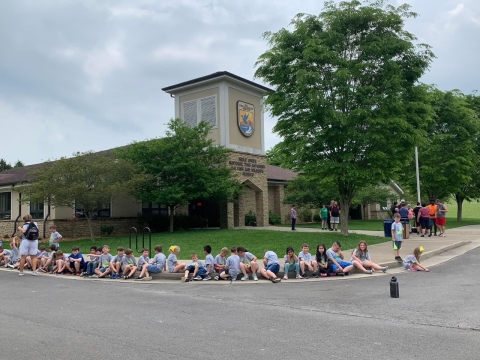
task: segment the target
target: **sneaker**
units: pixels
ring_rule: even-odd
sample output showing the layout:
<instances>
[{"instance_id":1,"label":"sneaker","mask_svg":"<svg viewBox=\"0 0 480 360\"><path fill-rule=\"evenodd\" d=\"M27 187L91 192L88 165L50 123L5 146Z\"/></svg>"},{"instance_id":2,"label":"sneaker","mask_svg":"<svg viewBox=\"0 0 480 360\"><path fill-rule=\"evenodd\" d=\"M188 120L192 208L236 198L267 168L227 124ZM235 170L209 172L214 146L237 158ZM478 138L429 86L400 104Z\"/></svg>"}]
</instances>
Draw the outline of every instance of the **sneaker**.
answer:
<instances>
[{"instance_id":1,"label":"sneaker","mask_svg":"<svg viewBox=\"0 0 480 360\"><path fill-rule=\"evenodd\" d=\"M218 281L220 279L219 276L215 276L214 279L214 280Z\"/></svg>"},{"instance_id":2,"label":"sneaker","mask_svg":"<svg viewBox=\"0 0 480 360\"><path fill-rule=\"evenodd\" d=\"M202 281L202 277L198 275L199 276L194 277L193 280L196 281Z\"/></svg>"},{"instance_id":3,"label":"sneaker","mask_svg":"<svg viewBox=\"0 0 480 360\"><path fill-rule=\"evenodd\" d=\"M335 229L335 231L338 231L338 229Z\"/></svg>"},{"instance_id":4,"label":"sneaker","mask_svg":"<svg viewBox=\"0 0 480 360\"><path fill-rule=\"evenodd\" d=\"M335 274L338 276L345 276L345 273L341 272Z\"/></svg>"},{"instance_id":5,"label":"sneaker","mask_svg":"<svg viewBox=\"0 0 480 360\"><path fill-rule=\"evenodd\" d=\"M424 233L423 235L422 233L421 237L425 237Z\"/></svg>"},{"instance_id":6,"label":"sneaker","mask_svg":"<svg viewBox=\"0 0 480 360\"><path fill-rule=\"evenodd\" d=\"M384 273L388 270L388 266L384 266L386 267L382 267L382 270Z\"/></svg>"},{"instance_id":7,"label":"sneaker","mask_svg":"<svg viewBox=\"0 0 480 360\"><path fill-rule=\"evenodd\" d=\"M305 272L304 274L301 274L302 279L308 279L309 278L307 274L306 276Z\"/></svg>"},{"instance_id":8,"label":"sneaker","mask_svg":"<svg viewBox=\"0 0 480 360\"><path fill-rule=\"evenodd\" d=\"M256 274L252 274L254 275L252 277L254 281L258 281L258 278Z\"/></svg>"},{"instance_id":9,"label":"sneaker","mask_svg":"<svg viewBox=\"0 0 480 360\"><path fill-rule=\"evenodd\" d=\"M432 237L432 234L429 234L428 237Z\"/></svg>"},{"instance_id":10,"label":"sneaker","mask_svg":"<svg viewBox=\"0 0 480 360\"><path fill-rule=\"evenodd\" d=\"M347 276L349 275L349 272L346 272L344 273L346 277Z\"/></svg>"},{"instance_id":11,"label":"sneaker","mask_svg":"<svg viewBox=\"0 0 480 360\"><path fill-rule=\"evenodd\" d=\"M8 264L8 267L12 269L15 267L11 264Z\"/></svg>"},{"instance_id":12,"label":"sneaker","mask_svg":"<svg viewBox=\"0 0 480 360\"><path fill-rule=\"evenodd\" d=\"M369 275L373 274L372 270L366 270L365 274L366 273L367 274L371 274Z\"/></svg>"},{"instance_id":13,"label":"sneaker","mask_svg":"<svg viewBox=\"0 0 480 360\"><path fill-rule=\"evenodd\" d=\"M403 262L403 259L399 256L398 258L398 262Z\"/></svg>"},{"instance_id":14,"label":"sneaker","mask_svg":"<svg viewBox=\"0 0 480 360\"><path fill-rule=\"evenodd\" d=\"M24 276L24 272L19 272L18 276L19 275L20 276Z\"/></svg>"},{"instance_id":15,"label":"sneaker","mask_svg":"<svg viewBox=\"0 0 480 360\"><path fill-rule=\"evenodd\" d=\"M144 278L145 277L139 276L134 280L138 281L142 281Z\"/></svg>"},{"instance_id":16,"label":"sneaker","mask_svg":"<svg viewBox=\"0 0 480 360\"><path fill-rule=\"evenodd\" d=\"M277 277L270 280L274 283L278 283L281 282L281 279Z\"/></svg>"},{"instance_id":17,"label":"sneaker","mask_svg":"<svg viewBox=\"0 0 480 360\"><path fill-rule=\"evenodd\" d=\"M37 276L38 275L38 271L33 271L32 274L32 276Z\"/></svg>"},{"instance_id":18,"label":"sneaker","mask_svg":"<svg viewBox=\"0 0 480 360\"><path fill-rule=\"evenodd\" d=\"M244 281L249 280L249 276L248 275L244 275L241 279L241 281Z\"/></svg>"},{"instance_id":19,"label":"sneaker","mask_svg":"<svg viewBox=\"0 0 480 360\"><path fill-rule=\"evenodd\" d=\"M152 279L152 277L150 276L146 277L145 278L144 276L143 281L151 281Z\"/></svg>"},{"instance_id":20,"label":"sneaker","mask_svg":"<svg viewBox=\"0 0 480 360\"><path fill-rule=\"evenodd\" d=\"M99 276L95 274L94 274L88 277L92 278L99 278Z\"/></svg>"},{"instance_id":21,"label":"sneaker","mask_svg":"<svg viewBox=\"0 0 480 360\"><path fill-rule=\"evenodd\" d=\"M211 279L211 277L207 275L206 277L201 280L206 281L212 280Z\"/></svg>"},{"instance_id":22,"label":"sneaker","mask_svg":"<svg viewBox=\"0 0 480 360\"><path fill-rule=\"evenodd\" d=\"M303 279L303 277L299 275L296 275L296 279Z\"/></svg>"},{"instance_id":23,"label":"sneaker","mask_svg":"<svg viewBox=\"0 0 480 360\"><path fill-rule=\"evenodd\" d=\"M319 276L315 271L313 274L314 279L315 278L319 278Z\"/></svg>"},{"instance_id":24,"label":"sneaker","mask_svg":"<svg viewBox=\"0 0 480 360\"><path fill-rule=\"evenodd\" d=\"M288 280L288 276L286 275L284 275L283 280Z\"/></svg>"},{"instance_id":25,"label":"sneaker","mask_svg":"<svg viewBox=\"0 0 480 360\"><path fill-rule=\"evenodd\" d=\"M327 277L327 274L323 273L319 275L322 277L323 279L323 277Z\"/></svg>"}]
</instances>

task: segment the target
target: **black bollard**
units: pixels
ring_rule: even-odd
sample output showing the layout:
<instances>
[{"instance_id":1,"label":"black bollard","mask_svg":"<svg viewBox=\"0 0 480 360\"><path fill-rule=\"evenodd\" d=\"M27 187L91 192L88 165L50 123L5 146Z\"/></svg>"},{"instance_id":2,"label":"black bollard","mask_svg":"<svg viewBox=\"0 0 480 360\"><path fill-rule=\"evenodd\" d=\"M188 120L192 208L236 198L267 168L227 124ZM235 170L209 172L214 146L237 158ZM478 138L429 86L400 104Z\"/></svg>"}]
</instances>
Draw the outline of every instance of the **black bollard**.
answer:
<instances>
[{"instance_id":1,"label":"black bollard","mask_svg":"<svg viewBox=\"0 0 480 360\"><path fill-rule=\"evenodd\" d=\"M392 298L399 298L399 286L396 277L392 277L391 281L390 282L390 294Z\"/></svg>"}]
</instances>

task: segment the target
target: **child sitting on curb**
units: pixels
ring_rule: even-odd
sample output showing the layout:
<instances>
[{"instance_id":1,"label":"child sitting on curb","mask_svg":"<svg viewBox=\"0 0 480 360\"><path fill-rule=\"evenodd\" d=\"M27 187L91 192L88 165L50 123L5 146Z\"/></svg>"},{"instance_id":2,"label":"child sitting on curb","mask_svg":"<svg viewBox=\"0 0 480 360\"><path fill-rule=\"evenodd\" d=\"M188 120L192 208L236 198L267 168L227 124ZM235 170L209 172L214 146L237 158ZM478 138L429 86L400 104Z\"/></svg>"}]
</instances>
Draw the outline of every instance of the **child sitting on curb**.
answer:
<instances>
[{"instance_id":1,"label":"child sitting on curb","mask_svg":"<svg viewBox=\"0 0 480 360\"><path fill-rule=\"evenodd\" d=\"M125 251L125 255L122 260L123 272L123 279L125 280L129 279L134 275L138 268L137 265L137 261L133 255L133 250L131 249L126 249Z\"/></svg>"},{"instance_id":2,"label":"child sitting on curb","mask_svg":"<svg viewBox=\"0 0 480 360\"><path fill-rule=\"evenodd\" d=\"M411 271L422 271L429 272L429 269L420 264L420 259L422 252L423 254L424 249L421 245L420 247L416 247L413 252L413 254L409 255L403 260L405 269Z\"/></svg>"},{"instance_id":3,"label":"child sitting on curb","mask_svg":"<svg viewBox=\"0 0 480 360\"><path fill-rule=\"evenodd\" d=\"M280 266L277 254L274 251L264 250L264 257L263 261L264 265L264 269L261 269L261 273L263 277L264 277L268 280L272 281L272 283L278 283L282 280L276 276L280 269Z\"/></svg>"},{"instance_id":4,"label":"child sitting on curb","mask_svg":"<svg viewBox=\"0 0 480 360\"><path fill-rule=\"evenodd\" d=\"M168 256L167 261L167 266L170 273L178 273L185 270L186 264L184 263L179 263L177 257L180 251L180 247L178 246L170 246L169 251L172 253Z\"/></svg>"},{"instance_id":5,"label":"child sitting on curb","mask_svg":"<svg viewBox=\"0 0 480 360\"><path fill-rule=\"evenodd\" d=\"M367 243L364 241L360 241L356 249L352 253L352 257L350 261L354 266L363 272L367 274L371 274L377 270L381 270L385 273L389 266L383 267L373 262L368 251ZM364 269L368 266L371 270Z\"/></svg>"},{"instance_id":6,"label":"child sitting on curb","mask_svg":"<svg viewBox=\"0 0 480 360\"><path fill-rule=\"evenodd\" d=\"M198 256L195 252L191 257L191 263L186 267L184 277L181 278L181 282L188 282L193 280L197 281L202 279L207 276L205 265L204 266L203 262L199 261ZM193 274L191 278L189 278L189 274Z\"/></svg>"},{"instance_id":7,"label":"child sitting on curb","mask_svg":"<svg viewBox=\"0 0 480 360\"><path fill-rule=\"evenodd\" d=\"M230 250L231 252L231 256L227 258L226 264L225 266L225 270L221 272L218 276L215 276L214 280L226 279L230 278L232 281L236 281L238 276L241 272L240 265L240 259L237 253L237 247L233 246L232 246Z\"/></svg>"},{"instance_id":8,"label":"child sitting on curb","mask_svg":"<svg viewBox=\"0 0 480 360\"><path fill-rule=\"evenodd\" d=\"M326 254L326 250L327 250L324 244L321 244L317 245L316 257L316 261L318 265L318 273L320 277L325 277L329 275L333 276L336 275L333 271L331 262L329 262Z\"/></svg>"},{"instance_id":9,"label":"child sitting on curb","mask_svg":"<svg viewBox=\"0 0 480 360\"><path fill-rule=\"evenodd\" d=\"M298 279L302 279L302 277L298 274L300 273L299 260L294 251L293 247L289 246L286 250L286 254L284 257L284 275L283 280L287 280L288 278L288 274L290 270L294 270L296 274L296 278Z\"/></svg>"},{"instance_id":10,"label":"child sitting on curb","mask_svg":"<svg viewBox=\"0 0 480 360\"><path fill-rule=\"evenodd\" d=\"M220 252L215 258L215 272L219 274L223 272L225 270L226 262L226 257L228 253L228 248L224 247L225 248L222 248Z\"/></svg>"}]
</instances>

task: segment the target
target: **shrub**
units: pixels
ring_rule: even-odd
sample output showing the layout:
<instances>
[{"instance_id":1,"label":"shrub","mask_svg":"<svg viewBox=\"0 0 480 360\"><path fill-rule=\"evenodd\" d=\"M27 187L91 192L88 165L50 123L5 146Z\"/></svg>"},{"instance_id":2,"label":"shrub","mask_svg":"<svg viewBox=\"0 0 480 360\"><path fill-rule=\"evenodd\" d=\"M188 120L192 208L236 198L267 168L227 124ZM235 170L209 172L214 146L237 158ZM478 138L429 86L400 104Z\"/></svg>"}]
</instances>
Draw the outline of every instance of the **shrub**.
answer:
<instances>
[{"instance_id":1,"label":"shrub","mask_svg":"<svg viewBox=\"0 0 480 360\"><path fill-rule=\"evenodd\" d=\"M256 217L255 213L251 210L246 214L245 215L245 226L256 226Z\"/></svg>"},{"instance_id":2,"label":"shrub","mask_svg":"<svg viewBox=\"0 0 480 360\"><path fill-rule=\"evenodd\" d=\"M101 227L101 231L102 235L110 235L112 234L114 230L114 226L112 226L102 225Z\"/></svg>"},{"instance_id":3,"label":"shrub","mask_svg":"<svg viewBox=\"0 0 480 360\"><path fill-rule=\"evenodd\" d=\"M269 213L269 224L272 225L277 225L281 224L281 219L280 215L277 214L270 210Z\"/></svg>"},{"instance_id":4,"label":"shrub","mask_svg":"<svg viewBox=\"0 0 480 360\"><path fill-rule=\"evenodd\" d=\"M301 210L298 216L299 217L301 221L306 222L312 222L312 213L310 208L305 208Z\"/></svg>"},{"instance_id":5,"label":"shrub","mask_svg":"<svg viewBox=\"0 0 480 360\"><path fill-rule=\"evenodd\" d=\"M313 217L313 221L318 223L321 222L321 218L320 214L316 213L315 213Z\"/></svg>"}]
</instances>

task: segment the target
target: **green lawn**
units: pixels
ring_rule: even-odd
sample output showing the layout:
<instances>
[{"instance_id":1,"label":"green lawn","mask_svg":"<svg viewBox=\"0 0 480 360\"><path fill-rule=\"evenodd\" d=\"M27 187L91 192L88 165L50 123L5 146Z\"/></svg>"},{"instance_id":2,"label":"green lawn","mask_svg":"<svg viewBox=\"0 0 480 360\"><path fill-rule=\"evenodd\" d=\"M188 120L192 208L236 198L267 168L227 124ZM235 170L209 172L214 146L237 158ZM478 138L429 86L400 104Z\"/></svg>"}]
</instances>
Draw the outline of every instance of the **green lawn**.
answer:
<instances>
[{"instance_id":1,"label":"green lawn","mask_svg":"<svg viewBox=\"0 0 480 360\"><path fill-rule=\"evenodd\" d=\"M352 234L346 238L338 233L307 233L259 230L191 230L171 233L162 233L152 234L152 247L159 244L163 246L164 253L168 255L168 246L177 245L181 248L179 259L189 259L192 253L197 253L203 258L203 245L210 245L214 256L218 254L222 247L243 246L258 257L262 257L264 249L274 250L280 257L284 255L287 246L293 246L295 251L299 252L303 242L309 243L312 254L317 244L323 243L328 247L335 241L341 241L343 250L355 248L360 240L364 240L371 244L380 243L390 239ZM100 246L108 244L112 253L116 253L117 246L129 247L129 236L100 238L92 245ZM91 239L80 239L61 243L61 249L68 252L74 244L80 246L82 254L89 253L89 249L92 244ZM141 238L139 238L139 250L141 250ZM145 243L148 247L148 239ZM135 252L135 244L133 244L133 248Z\"/></svg>"}]
</instances>

